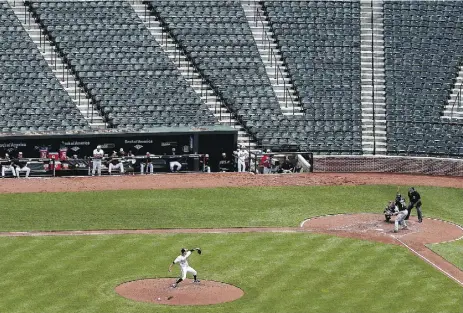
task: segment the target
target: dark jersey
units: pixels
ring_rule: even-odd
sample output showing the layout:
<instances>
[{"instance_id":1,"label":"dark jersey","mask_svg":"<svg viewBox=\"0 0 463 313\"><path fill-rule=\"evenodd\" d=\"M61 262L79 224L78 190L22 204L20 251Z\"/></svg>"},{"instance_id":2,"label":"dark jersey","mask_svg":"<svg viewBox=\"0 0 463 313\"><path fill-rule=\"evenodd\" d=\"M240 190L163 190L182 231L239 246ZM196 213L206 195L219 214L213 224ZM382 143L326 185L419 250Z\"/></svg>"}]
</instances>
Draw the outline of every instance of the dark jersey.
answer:
<instances>
[{"instance_id":1,"label":"dark jersey","mask_svg":"<svg viewBox=\"0 0 463 313\"><path fill-rule=\"evenodd\" d=\"M293 166L289 161L284 161L282 165L281 166L282 169L285 170L292 170Z\"/></svg>"},{"instance_id":2,"label":"dark jersey","mask_svg":"<svg viewBox=\"0 0 463 313\"><path fill-rule=\"evenodd\" d=\"M150 164L152 162L151 157L146 157L143 159L143 163L148 164Z\"/></svg>"},{"instance_id":3,"label":"dark jersey","mask_svg":"<svg viewBox=\"0 0 463 313\"><path fill-rule=\"evenodd\" d=\"M13 161L14 165L19 166L21 168L27 165L27 160L21 159L14 159Z\"/></svg>"},{"instance_id":4,"label":"dark jersey","mask_svg":"<svg viewBox=\"0 0 463 313\"><path fill-rule=\"evenodd\" d=\"M420 194L415 190L413 191L408 193L408 197L409 197L411 203L416 203L420 200L421 200Z\"/></svg>"},{"instance_id":5,"label":"dark jersey","mask_svg":"<svg viewBox=\"0 0 463 313\"><path fill-rule=\"evenodd\" d=\"M120 161L118 157L116 156L117 157L112 157L110 161L111 164L116 165L120 163Z\"/></svg>"},{"instance_id":6,"label":"dark jersey","mask_svg":"<svg viewBox=\"0 0 463 313\"><path fill-rule=\"evenodd\" d=\"M227 159L223 159L219 161L219 169L222 171L230 171L231 169L231 161Z\"/></svg>"},{"instance_id":7,"label":"dark jersey","mask_svg":"<svg viewBox=\"0 0 463 313\"><path fill-rule=\"evenodd\" d=\"M13 162L9 159L5 159L0 162L0 163L2 166L6 166L13 165Z\"/></svg>"},{"instance_id":8,"label":"dark jersey","mask_svg":"<svg viewBox=\"0 0 463 313\"><path fill-rule=\"evenodd\" d=\"M405 210L406 208L405 201L406 200L401 197L396 197L395 204L399 211Z\"/></svg>"}]
</instances>

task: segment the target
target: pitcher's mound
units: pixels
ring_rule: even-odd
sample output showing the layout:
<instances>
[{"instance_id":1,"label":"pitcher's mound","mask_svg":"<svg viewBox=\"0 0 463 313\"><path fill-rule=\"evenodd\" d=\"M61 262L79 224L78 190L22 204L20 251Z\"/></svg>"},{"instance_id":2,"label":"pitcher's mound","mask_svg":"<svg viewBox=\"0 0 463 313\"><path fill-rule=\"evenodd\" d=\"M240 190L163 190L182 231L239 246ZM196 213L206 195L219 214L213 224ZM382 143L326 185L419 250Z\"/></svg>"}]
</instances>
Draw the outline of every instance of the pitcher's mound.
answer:
<instances>
[{"instance_id":1,"label":"pitcher's mound","mask_svg":"<svg viewBox=\"0 0 463 313\"><path fill-rule=\"evenodd\" d=\"M117 286L114 290L121 296L135 301L155 303L171 305L206 305L215 304L233 301L241 297L245 294L240 288L224 283L220 282L203 280L199 283L195 283L190 279L181 282L175 289L170 286L175 282L176 278L161 278L159 279L146 279L127 282Z\"/></svg>"}]
</instances>

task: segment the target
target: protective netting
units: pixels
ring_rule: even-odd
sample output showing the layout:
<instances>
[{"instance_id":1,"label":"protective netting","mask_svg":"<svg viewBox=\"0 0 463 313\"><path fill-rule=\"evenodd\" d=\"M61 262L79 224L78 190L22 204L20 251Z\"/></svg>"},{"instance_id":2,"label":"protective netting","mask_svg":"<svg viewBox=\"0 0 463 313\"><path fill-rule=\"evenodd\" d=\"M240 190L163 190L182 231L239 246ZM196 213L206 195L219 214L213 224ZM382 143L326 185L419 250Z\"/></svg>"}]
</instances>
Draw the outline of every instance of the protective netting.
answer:
<instances>
[{"instance_id":1,"label":"protective netting","mask_svg":"<svg viewBox=\"0 0 463 313\"><path fill-rule=\"evenodd\" d=\"M418 174L435 175L458 176L463 176L463 160L459 159L418 157L399 157L377 156L322 156L314 156L313 169L314 172L380 172L403 173Z\"/></svg>"}]
</instances>

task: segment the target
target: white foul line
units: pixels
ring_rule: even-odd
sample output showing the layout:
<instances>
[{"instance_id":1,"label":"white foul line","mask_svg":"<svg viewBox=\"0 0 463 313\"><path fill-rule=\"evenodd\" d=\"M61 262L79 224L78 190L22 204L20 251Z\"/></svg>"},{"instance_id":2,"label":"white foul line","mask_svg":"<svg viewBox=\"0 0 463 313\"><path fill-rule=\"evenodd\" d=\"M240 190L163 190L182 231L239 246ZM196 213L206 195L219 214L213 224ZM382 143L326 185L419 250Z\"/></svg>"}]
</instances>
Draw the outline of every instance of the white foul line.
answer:
<instances>
[{"instance_id":1,"label":"white foul line","mask_svg":"<svg viewBox=\"0 0 463 313\"><path fill-rule=\"evenodd\" d=\"M427 262L446 275L450 278L454 280L463 286L463 282L459 280L455 277L450 274L441 268L436 264L431 261L409 246L397 237L393 236L392 237L398 241L407 248L414 253Z\"/></svg>"}]
</instances>

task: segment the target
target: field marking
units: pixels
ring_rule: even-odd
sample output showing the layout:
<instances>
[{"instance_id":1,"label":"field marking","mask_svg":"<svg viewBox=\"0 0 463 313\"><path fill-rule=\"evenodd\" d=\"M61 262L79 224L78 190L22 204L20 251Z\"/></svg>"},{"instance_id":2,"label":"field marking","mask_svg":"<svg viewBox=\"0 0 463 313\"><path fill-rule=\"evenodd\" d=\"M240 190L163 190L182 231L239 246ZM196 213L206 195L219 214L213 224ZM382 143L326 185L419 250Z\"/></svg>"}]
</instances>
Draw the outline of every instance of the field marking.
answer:
<instances>
[{"instance_id":1,"label":"field marking","mask_svg":"<svg viewBox=\"0 0 463 313\"><path fill-rule=\"evenodd\" d=\"M463 286L463 281L460 281L460 280L449 273L430 260L408 245L399 238L395 236L391 235L392 237L398 241L404 246L418 256L425 261L430 264L444 274L458 283L462 286ZM432 253L436 253L431 250L429 249ZM423 246L428 249L424 244ZM436 255L440 257L437 253ZM450 261L449 264L451 264Z\"/></svg>"},{"instance_id":2,"label":"field marking","mask_svg":"<svg viewBox=\"0 0 463 313\"><path fill-rule=\"evenodd\" d=\"M189 234L193 233L210 234L244 233L293 233L312 232L311 230L298 228L299 227L280 227L282 228L274 227L250 227L248 228L239 227L235 228L195 228L187 229L183 228L155 229L129 230L92 230L84 231L80 230L66 231L33 231L29 232L25 231L13 232L0 232L0 237L29 237L52 236L81 236L104 235L116 235L139 234Z\"/></svg>"}]
</instances>

